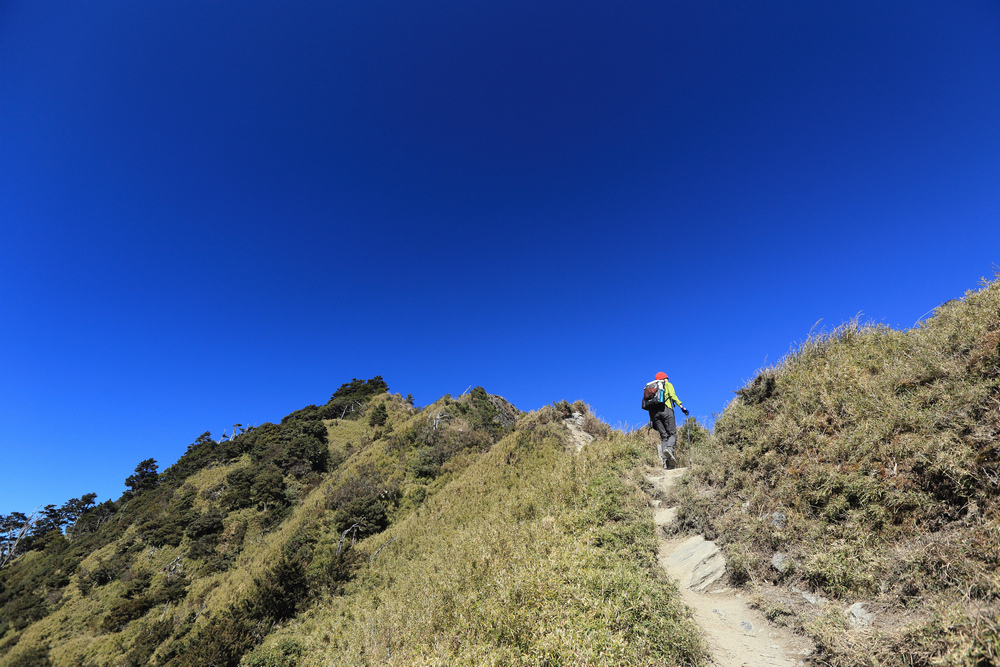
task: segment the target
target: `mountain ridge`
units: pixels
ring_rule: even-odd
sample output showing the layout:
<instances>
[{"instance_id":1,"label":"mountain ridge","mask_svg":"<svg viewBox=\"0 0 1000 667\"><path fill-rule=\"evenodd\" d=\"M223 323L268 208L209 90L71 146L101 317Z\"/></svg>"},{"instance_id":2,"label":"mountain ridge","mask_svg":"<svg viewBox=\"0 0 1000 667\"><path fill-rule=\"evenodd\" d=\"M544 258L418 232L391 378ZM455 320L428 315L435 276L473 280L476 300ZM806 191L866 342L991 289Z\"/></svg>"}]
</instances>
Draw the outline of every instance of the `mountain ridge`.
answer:
<instances>
[{"instance_id":1,"label":"mountain ridge","mask_svg":"<svg viewBox=\"0 0 1000 667\"><path fill-rule=\"evenodd\" d=\"M658 533L648 501L648 471L657 464L653 432L611 430L582 402L561 401L527 413L480 387L418 408L378 377L344 383L327 401L215 442L207 432L161 474L151 459L139 463L121 498L94 506L89 494L47 510L0 574L0 665L240 665L255 667L332 664L710 664L709 648L688 617L676 587L657 564ZM1000 283L984 281L982 287L943 305L915 328L903 331L853 322L808 340L773 367L761 369L735 396L709 432L690 419L681 426L679 458L691 467L669 491L675 519L667 530L677 536L700 535L716 541L726 558L728 585L740 589L765 616L816 642L815 663L833 665L989 665L1000 653L1000 391ZM3 517L8 549L15 522Z\"/></svg>"}]
</instances>

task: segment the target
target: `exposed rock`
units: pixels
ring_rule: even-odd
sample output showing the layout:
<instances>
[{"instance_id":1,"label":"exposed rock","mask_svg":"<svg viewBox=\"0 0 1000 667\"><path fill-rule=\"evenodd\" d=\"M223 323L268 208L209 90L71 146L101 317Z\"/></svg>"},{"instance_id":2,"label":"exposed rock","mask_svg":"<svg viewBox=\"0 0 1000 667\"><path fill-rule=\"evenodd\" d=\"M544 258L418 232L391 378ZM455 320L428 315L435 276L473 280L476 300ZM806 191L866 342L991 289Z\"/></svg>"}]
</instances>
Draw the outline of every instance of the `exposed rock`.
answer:
<instances>
[{"instance_id":1,"label":"exposed rock","mask_svg":"<svg viewBox=\"0 0 1000 667\"><path fill-rule=\"evenodd\" d=\"M848 620L851 628L865 628L871 626L874 620L874 613L867 611L863 603L859 602L850 606L847 610Z\"/></svg>"},{"instance_id":2,"label":"exposed rock","mask_svg":"<svg viewBox=\"0 0 1000 667\"><path fill-rule=\"evenodd\" d=\"M793 586L792 590L800 594L805 600L811 604L821 606L826 604L830 601L827 598L809 593Z\"/></svg>"},{"instance_id":3,"label":"exposed rock","mask_svg":"<svg viewBox=\"0 0 1000 667\"><path fill-rule=\"evenodd\" d=\"M785 514L781 512L775 512L769 515L770 521L773 526L780 530L784 529L787 524L787 518Z\"/></svg>"},{"instance_id":4,"label":"exposed rock","mask_svg":"<svg viewBox=\"0 0 1000 667\"><path fill-rule=\"evenodd\" d=\"M587 433L583 430L582 426L584 419L583 414L574 411L573 416L565 418L563 421L570 435L570 442L574 447L576 452L579 452L594 440L594 436Z\"/></svg>"},{"instance_id":5,"label":"exposed rock","mask_svg":"<svg viewBox=\"0 0 1000 667\"><path fill-rule=\"evenodd\" d=\"M694 536L680 544L675 551L664 559L663 564L671 575L676 579L681 586L697 591L703 591L721 578L725 573L726 566L724 557L714 542L708 541L701 536Z\"/></svg>"},{"instance_id":6,"label":"exposed rock","mask_svg":"<svg viewBox=\"0 0 1000 667\"><path fill-rule=\"evenodd\" d=\"M804 660L816 650L811 641L793 632L790 628L776 626L757 610L750 608L740 592L712 586L725 572L724 557L715 544L699 536L682 541L661 538L658 551L659 563L678 584L682 598L703 632L712 655L710 663L717 667L789 667L806 664ZM656 495L666 493L685 471L679 469L646 473ZM666 523L670 506L670 496L663 502L652 503L655 523L658 527Z\"/></svg>"},{"instance_id":7,"label":"exposed rock","mask_svg":"<svg viewBox=\"0 0 1000 667\"><path fill-rule=\"evenodd\" d=\"M772 556L771 563L772 568L782 575L786 574L794 569L794 562L790 557L783 553L777 552Z\"/></svg>"},{"instance_id":8,"label":"exposed rock","mask_svg":"<svg viewBox=\"0 0 1000 667\"><path fill-rule=\"evenodd\" d=\"M671 525L676 521L677 511L677 507L666 507L662 508L658 508L654 515L654 523L657 527L662 529Z\"/></svg>"}]
</instances>

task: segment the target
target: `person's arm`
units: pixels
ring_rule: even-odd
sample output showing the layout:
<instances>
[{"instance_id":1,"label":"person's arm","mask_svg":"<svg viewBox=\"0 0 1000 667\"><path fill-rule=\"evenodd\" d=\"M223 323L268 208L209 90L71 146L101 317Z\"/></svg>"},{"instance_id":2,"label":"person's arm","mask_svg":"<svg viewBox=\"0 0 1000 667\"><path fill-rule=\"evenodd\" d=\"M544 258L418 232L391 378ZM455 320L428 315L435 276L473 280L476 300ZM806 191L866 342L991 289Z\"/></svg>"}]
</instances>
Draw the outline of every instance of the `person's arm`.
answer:
<instances>
[{"instance_id":1,"label":"person's arm","mask_svg":"<svg viewBox=\"0 0 1000 667\"><path fill-rule=\"evenodd\" d=\"M672 405L676 404L686 416L689 414L688 410L683 406L674 389L671 383L665 381L665 396L666 396L668 405Z\"/></svg>"}]
</instances>

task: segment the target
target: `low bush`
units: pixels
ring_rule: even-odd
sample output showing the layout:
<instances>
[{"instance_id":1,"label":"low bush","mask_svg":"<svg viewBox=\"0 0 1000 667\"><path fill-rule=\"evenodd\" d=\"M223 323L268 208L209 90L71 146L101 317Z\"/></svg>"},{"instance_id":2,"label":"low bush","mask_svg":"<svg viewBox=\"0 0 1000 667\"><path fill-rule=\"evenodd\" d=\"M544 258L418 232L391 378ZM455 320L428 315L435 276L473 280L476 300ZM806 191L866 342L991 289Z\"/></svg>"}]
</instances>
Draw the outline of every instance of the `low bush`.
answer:
<instances>
[{"instance_id":1,"label":"low bush","mask_svg":"<svg viewBox=\"0 0 1000 667\"><path fill-rule=\"evenodd\" d=\"M242 662L243 667L295 667L299 664L299 660L303 653L303 646L297 641L293 639L284 639L274 644L257 646Z\"/></svg>"}]
</instances>

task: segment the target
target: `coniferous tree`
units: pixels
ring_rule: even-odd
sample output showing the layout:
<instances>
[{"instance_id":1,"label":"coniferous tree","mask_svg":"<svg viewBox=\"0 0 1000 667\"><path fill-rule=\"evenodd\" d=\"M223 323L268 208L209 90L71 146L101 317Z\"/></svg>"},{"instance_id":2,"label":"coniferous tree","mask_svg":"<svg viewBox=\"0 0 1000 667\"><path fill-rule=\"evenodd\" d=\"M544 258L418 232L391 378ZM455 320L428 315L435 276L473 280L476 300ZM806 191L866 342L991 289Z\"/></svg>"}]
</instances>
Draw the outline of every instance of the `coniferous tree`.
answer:
<instances>
[{"instance_id":1,"label":"coniferous tree","mask_svg":"<svg viewBox=\"0 0 1000 667\"><path fill-rule=\"evenodd\" d=\"M133 495L149 489L155 488L159 482L158 467L157 463L155 459L150 458L139 463L136 467L133 475L131 475L125 480L125 484Z\"/></svg>"}]
</instances>

